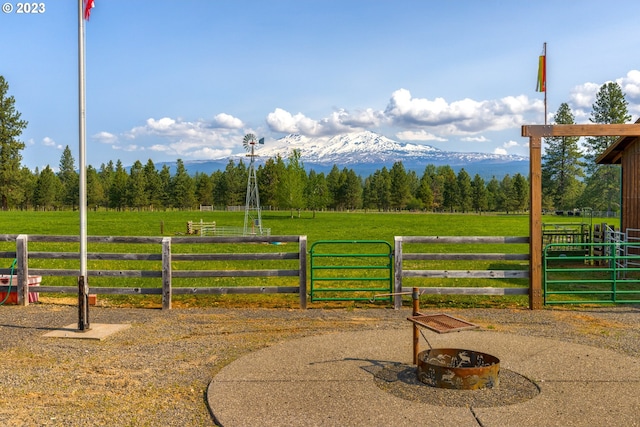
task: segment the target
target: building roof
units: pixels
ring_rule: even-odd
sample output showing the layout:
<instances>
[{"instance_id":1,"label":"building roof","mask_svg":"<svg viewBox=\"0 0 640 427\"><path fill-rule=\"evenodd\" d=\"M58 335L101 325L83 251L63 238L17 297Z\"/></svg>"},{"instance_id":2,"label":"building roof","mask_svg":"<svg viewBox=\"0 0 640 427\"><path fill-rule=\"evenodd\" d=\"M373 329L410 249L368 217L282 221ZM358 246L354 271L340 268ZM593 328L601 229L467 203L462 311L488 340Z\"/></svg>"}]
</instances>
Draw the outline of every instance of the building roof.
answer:
<instances>
[{"instance_id":1,"label":"building roof","mask_svg":"<svg viewBox=\"0 0 640 427\"><path fill-rule=\"evenodd\" d=\"M625 151L628 146L639 140L640 140L640 136L625 136L619 138L611 145L601 154L597 157L596 162L598 164L620 164L623 152ZM640 124L640 118L634 123Z\"/></svg>"}]
</instances>

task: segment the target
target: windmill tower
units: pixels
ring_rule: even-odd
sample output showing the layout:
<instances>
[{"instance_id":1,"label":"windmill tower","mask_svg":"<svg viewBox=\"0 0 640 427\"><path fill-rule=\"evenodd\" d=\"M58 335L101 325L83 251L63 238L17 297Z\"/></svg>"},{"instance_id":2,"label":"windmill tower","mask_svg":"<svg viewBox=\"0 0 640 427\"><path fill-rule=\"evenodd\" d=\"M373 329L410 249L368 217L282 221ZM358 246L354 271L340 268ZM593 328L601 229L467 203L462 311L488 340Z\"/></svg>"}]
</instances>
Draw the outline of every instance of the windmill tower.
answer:
<instances>
[{"instance_id":1,"label":"windmill tower","mask_svg":"<svg viewBox=\"0 0 640 427\"><path fill-rule=\"evenodd\" d=\"M264 144L264 137L257 141L255 134L246 134L243 140L243 146L248 153L247 155L250 159L246 198L244 225L243 235L262 235L262 230L261 211L259 197L257 180L255 166L255 144Z\"/></svg>"}]
</instances>

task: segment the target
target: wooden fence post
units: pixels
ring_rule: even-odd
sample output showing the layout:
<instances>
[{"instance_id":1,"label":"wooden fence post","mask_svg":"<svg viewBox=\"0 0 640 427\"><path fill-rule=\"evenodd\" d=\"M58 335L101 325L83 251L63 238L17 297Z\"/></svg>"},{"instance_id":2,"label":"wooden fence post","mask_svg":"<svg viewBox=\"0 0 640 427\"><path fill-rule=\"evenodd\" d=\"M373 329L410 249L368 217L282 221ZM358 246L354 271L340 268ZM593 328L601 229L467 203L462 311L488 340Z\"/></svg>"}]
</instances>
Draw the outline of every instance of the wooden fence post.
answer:
<instances>
[{"instance_id":1,"label":"wooden fence post","mask_svg":"<svg viewBox=\"0 0 640 427\"><path fill-rule=\"evenodd\" d=\"M307 235L303 236L299 236L299 289L300 309L307 309Z\"/></svg>"},{"instance_id":2,"label":"wooden fence post","mask_svg":"<svg viewBox=\"0 0 640 427\"><path fill-rule=\"evenodd\" d=\"M29 290L28 267L28 235L20 234L16 239L16 243L17 273L16 277L17 285L17 304L20 305L25 306L29 305Z\"/></svg>"},{"instance_id":3,"label":"wooden fence post","mask_svg":"<svg viewBox=\"0 0 640 427\"><path fill-rule=\"evenodd\" d=\"M171 259L171 237L164 237L162 240L162 309L171 309L172 291L172 287L171 278L172 274Z\"/></svg>"},{"instance_id":4,"label":"wooden fence post","mask_svg":"<svg viewBox=\"0 0 640 427\"><path fill-rule=\"evenodd\" d=\"M543 305L542 282L542 223L541 219L542 213L542 195L541 172L541 150L542 140L540 136L530 136L530 235L530 262L529 307L531 310L542 309Z\"/></svg>"},{"instance_id":5,"label":"wooden fence post","mask_svg":"<svg viewBox=\"0 0 640 427\"><path fill-rule=\"evenodd\" d=\"M402 308L402 273L402 236L395 236L394 239L394 294L394 309L398 310Z\"/></svg>"}]
</instances>

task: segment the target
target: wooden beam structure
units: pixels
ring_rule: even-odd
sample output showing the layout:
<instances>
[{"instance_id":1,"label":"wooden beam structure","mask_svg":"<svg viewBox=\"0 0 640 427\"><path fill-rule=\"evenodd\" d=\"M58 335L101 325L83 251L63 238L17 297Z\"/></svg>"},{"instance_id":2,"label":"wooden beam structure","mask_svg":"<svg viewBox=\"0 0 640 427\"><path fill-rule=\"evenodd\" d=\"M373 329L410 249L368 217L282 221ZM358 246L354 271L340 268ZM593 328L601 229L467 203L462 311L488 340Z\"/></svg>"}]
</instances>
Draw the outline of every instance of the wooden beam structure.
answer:
<instances>
[{"instance_id":1,"label":"wooden beam structure","mask_svg":"<svg viewBox=\"0 0 640 427\"><path fill-rule=\"evenodd\" d=\"M632 136L640 136L640 124L569 124L565 125L528 125L522 126L522 137L529 137L530 157L530 270L529 309L539 309L543 308L542 277L542 192L541 171L541 146L543 137L556 137L615 136L619 137Z\"/></svg>"},{"instance_id":2,"label":"wooden beam structure","mask_svg":"<svg viewBox=\"0 0 640 427\"><path fill-rule=\"evenodd\" d=\"M580 137L593 136L640 136L640 124L575 124L571 125L528 125L522 126L522 137L548 137L565 136L569 137L576 136Z\"/></svg>"}]
</instances>

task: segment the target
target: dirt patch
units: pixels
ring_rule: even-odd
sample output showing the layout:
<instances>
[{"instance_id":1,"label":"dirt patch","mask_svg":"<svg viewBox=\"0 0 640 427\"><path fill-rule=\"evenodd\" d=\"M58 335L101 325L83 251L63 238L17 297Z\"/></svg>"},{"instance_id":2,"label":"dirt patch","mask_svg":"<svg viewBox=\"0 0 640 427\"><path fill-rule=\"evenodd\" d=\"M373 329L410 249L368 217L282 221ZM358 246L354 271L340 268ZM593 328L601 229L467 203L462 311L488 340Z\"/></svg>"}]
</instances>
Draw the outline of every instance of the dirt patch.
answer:
<instances>
[{"instance_id":1,"label":"dirt patch","mask_svg":"<svg viewBox=\"0 0 640 427\"><path fill-rule=\"evenodd\" d=\"M75 340L43 337L50 330L77 322L77 308L73 305L34 304L27 307L0 306L0 393L4 404L0 405L0 426L213 426L206 403L206 386L224 366L244 355L282 341L330 332L376 329L397 329L399 334L407 335L412 325L406 319L410 314L410 309L395 310L387 308L344 306L340 308L281 309L247 308L175 308L171 310L91 307L90 318L93 323L127 323L132 326L101 341ZM621 307L577 311L476 309L438 310L492 330L564 340L616 350L640 357L640 308ZM605 327L610 334L599 333Z\"/></svg>"}]
</instances>

